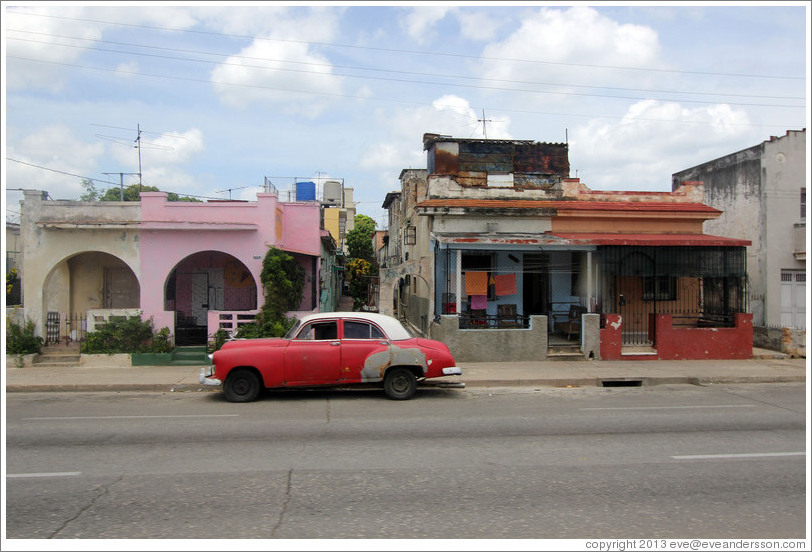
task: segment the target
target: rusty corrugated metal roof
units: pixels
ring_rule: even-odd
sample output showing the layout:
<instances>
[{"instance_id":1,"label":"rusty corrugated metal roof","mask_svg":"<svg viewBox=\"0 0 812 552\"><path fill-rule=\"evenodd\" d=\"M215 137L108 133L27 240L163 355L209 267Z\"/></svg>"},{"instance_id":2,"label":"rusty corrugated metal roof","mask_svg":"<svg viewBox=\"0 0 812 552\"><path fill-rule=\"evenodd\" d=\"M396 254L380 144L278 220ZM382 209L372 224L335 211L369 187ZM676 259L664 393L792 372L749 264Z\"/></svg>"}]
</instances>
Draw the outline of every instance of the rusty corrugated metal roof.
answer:
<instances>
[{"instance_id":1,"label":"rusty corrugated metal roof","mask_svg":"<svg viewBox=\"0 0 812 552\"><path fill-rule=\"evenodd\" d=\"M590 201L568 200L518 200L443 198L425 200L416 205L417 208L457 208L480 209L507 209L524 210L553 209L557 211L592 211L677 212L722 213L718 209L699 203L656 202L640 201Z\"/></svg>"}]
</instances>

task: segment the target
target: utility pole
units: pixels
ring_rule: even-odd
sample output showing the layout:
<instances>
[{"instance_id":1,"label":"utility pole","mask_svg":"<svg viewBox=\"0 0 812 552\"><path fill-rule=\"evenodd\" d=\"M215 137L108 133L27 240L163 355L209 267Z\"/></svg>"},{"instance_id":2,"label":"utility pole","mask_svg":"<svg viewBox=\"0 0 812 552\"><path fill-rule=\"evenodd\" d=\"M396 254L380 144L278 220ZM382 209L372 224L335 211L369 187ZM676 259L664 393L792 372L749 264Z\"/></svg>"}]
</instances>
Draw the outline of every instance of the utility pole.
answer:
<instances>
[{"instance_id":1,"label":"utility pole","mask_svg":"<svg viewBox=\"0 0 812 552\"><path fill-rule=\"evenodd\" d=\"M120 200L124 202L123 185L123 176L126 175L134 175L138 174L140 177L140 173L136 173L110 172L111 173L104 172L106 173L102 173L102 174L110 176L110 175L119 174L120 176Z\"/></svg>"}]
</instances>

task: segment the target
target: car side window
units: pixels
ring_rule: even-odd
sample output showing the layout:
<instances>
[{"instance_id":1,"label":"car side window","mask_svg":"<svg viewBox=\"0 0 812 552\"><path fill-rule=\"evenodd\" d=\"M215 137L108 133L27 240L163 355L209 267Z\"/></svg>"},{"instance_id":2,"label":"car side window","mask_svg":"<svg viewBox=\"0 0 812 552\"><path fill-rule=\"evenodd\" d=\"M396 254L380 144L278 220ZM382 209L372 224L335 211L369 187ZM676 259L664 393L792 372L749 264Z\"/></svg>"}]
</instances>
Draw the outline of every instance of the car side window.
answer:
<instances>
[{"instance_id":1,"label":"car side window","mask_svg":"<svg viewBox=\"0 0 812 552\"><path fill-rule=\"evenodd\" d=\"M328 322L318 322L307 325L300 331L296 339L299 340L332 340L337 339L337 322L333 321Z\"/></svg>"},{"instance_id":2,"label":"car side window","mask_svg":"<svg viewBox=\"0 0 812 552\"><path fill-rule=\"evenodd\" d=\"M344 339L381 339L385 338L381 331L376 327L368 323L352 321L344 321Z\"/></svg>"}]
</instances>

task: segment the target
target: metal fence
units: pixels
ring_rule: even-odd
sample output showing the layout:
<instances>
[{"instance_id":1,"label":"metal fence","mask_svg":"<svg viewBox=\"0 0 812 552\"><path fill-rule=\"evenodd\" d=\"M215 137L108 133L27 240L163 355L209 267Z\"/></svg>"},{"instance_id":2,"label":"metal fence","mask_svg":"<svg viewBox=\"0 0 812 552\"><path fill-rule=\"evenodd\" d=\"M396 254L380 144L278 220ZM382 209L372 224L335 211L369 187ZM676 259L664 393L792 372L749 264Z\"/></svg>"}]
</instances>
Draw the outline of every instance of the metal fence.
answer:
<instances>
[{"instance_id":1,"label":"metal fence","mask_svg":"<svg viewBox=\"0 0 812 552\"><path fill-rule=\"evenodd\" d=\"M47 313L45 327L45 344L66 342L66 343L83 341L87 332L87 319L85 313L74 313L69 315L51 311Z\"/></svg>"},{"instance_id":2,"label":"metal fence","mask_svg":"<svg viewBox=\"0 0 812 552\"><path fill-rule=\"evenodd\" d=\"M609 246L601 249L600 254L603 282L601 313L619 313L623 318L623 344L651 344L651 314L673 314L675 325L695 327L733 327L734 314L747 312L746 252L744 247L651 247Z\"/></svg>"}]
</instances>

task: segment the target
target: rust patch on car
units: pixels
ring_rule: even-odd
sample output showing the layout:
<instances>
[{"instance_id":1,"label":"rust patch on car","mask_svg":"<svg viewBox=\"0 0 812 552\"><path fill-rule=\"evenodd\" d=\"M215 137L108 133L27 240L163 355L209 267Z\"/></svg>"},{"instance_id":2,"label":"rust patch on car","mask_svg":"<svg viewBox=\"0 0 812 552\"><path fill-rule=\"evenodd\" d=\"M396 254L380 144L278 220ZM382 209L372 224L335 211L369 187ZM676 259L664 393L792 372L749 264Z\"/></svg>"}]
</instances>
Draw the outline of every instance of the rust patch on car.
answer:
<instances>
[{"instance_id":1,"label":"rust patch on car","mask_svg":"<svg viewBox=\"0 0 812 552\"><path fill-rule=\"evenodd\" d=\"M361 371L361 378L362 382L379 382L383 380L384 374L387 368L391 366L419 366L424 375L427 373L428 367L426 356L419 348L402 348L395 346L390 346L388 350L382 351L369 355L365 360L363 369Z\"/></svg>"}]
</instances>

